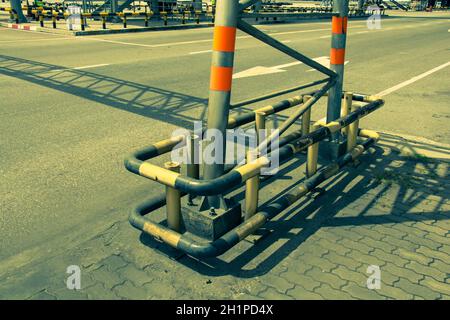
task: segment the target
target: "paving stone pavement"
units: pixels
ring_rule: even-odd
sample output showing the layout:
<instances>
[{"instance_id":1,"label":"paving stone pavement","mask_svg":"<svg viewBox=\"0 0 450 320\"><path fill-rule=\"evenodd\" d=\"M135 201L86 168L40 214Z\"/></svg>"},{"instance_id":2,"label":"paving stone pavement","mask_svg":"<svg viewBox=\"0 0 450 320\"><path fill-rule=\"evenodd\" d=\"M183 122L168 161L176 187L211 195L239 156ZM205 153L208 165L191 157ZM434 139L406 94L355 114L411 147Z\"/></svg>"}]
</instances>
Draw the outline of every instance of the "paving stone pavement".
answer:
<instances>
[{"instance_id":1,"label":"paving stone pavement","mask_svg":"<svg viewBox=\"0 0 450 320\"><path fill-rule=\"evenodd\" d=\"M322 186L327 192L306 198L284 212L266 226L271 233L256 244L244 241L219 258L201 261L185 256L177 255L174 251L133 229L126 220L126 214L93 237L88 238L73 247L0 273L0 298L7 299L251 299L450 299L450 213L448 161L402 155L382 145L372 150L369 155L364 155L359 166L348 168ZM66 289L66 267L77 264L81 269L81 290ZM372 265L380 267L381 285L380 289L368 289L367 282L370 275L366 270Z\"/></svg>"}]
</instances>

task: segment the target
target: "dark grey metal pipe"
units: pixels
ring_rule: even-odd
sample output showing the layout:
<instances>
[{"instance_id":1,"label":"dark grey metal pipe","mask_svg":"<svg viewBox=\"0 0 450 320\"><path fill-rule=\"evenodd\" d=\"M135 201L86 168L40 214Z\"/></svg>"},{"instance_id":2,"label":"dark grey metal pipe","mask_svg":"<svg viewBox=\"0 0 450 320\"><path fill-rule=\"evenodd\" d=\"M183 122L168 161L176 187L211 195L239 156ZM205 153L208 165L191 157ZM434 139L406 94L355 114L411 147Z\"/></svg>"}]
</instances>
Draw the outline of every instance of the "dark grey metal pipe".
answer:
<instances>
[{"instance_id":1,"label":"dark grey metal pipe","mask_svg":"<svg viewBox=\"0 0 450 320\"><path fill-rule=\"evenodd\" d=\"M282 95L293 92L295 91L304 89L321 84L329 81L329 78L328 78L316 81L306 84L293 87L290 88L277 91L264 95L254 98L238 102L234 104L230 105L230 109L232 109L240 107L254 103L262 101ZM311 95L315 92L310 92L312 93L306 93L307 95Z\"/></svg>"},{"instance_id":2,"label":"dark grey metal pipe","mask_svg":"<svg viewBox=\"0 0 450 320\"><path fill-rule=\"evenodd\" d=\"M306 65L319 71L327 75L332 78L336 77L337 75L335 72L327 68L321 64L310 58L289 47L275 39L251 25L241 19L237 22L237 27L244 32L245 32L259 40L290 56L295 59L302 62Z\"/></svg>"}]
</instances>

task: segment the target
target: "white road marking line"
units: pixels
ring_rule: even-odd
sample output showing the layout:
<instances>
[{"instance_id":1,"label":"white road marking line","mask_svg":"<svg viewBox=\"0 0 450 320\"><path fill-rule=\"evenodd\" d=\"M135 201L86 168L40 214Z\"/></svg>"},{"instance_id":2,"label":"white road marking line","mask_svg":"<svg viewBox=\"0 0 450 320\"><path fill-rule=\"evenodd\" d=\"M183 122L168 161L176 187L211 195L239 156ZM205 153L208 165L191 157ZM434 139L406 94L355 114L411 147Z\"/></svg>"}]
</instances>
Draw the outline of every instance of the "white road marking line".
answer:
<instances>
[{"instance_id":1,"label":"white road marking line","mask_svg":"<svg viewBox=\"0 0 450 320\"><path fill-rule=\"evenodd\" d=\"M270 67L259 66L253 67L243 71L236 73L233 75L233 79L236 79L250 77L254 76L265 75L274 73L285 72L285 68L293 66L302 64L303 63L299 61L295 61L295 62L288 63ZM317 57L312 59L315 60L319 62L325 59L328 59L328 57Z\"/></svg>"},{"instance_id":2,"label":"white road marking line","mask_svg":"<svg viewBox=\"0 0 450 320\"><path fill-rule=\"evenodd\" d=\"M325 31L330 31L331 28L321 28L323 29L318 29L300 30L291 31L281 32L270 33L268 34L272 36L275 35L280 35L291 34L304 33L308 32Z\"/></svg>"},{"instance_id":3,"label":"white road marking line","mask_svg":"<svg viewBox=\"0 0 450 320\"><path fill-rule=\"evenodd\" d=\"M325 35L327 36L323 36L319 37L319 39L330 38L331 38L331 35Z\"/></svg>"},{"instance_id":4,"label":"white road marking line","mask_svg":"<svg viewBox=\"0 0 450 320\"><path fill-rule=\"evenodd\" d=\"M95 65L90 65L77 67L69 68L57 69L53 70L49 70L49 72L58 72L72 70L80 70L94 68L106 66L108 66L111 64L97 64Z\"/></svg>"},{"instance_id":5,"label":"white road marking line","mask_svg":"<svg viewBox=\"0 0 450 320\"><path fill-rule=\"evenodd\" d=\"M196 40L190 41L174 42L170 43L166 43L151 45L153 47L158 47L171 46L180 45L189 44L193 44L205 42L212 42L213 39L211 38L212 39Z\"/></svg>"},{"instance_id":6,"label":"white road marking line","mask_svg":"<svg viewBox=\"0 0 450 320\"><path fill-rule=\"evenodd\" d=\"M193 55L207 53L209 53L213 51L211 50L202 50L204 51L199 51L191 52L188 54Z\"/></svg>"},{"instance_id":7,"label":"white road marking line","mask_svg":"<svg viewBox=\"0 0 450 320\"><path fill-rule=\"evenodd\" d=\"M450 61L448 62L443 64L430 70L403 82L392 87L382 91L375 95L380 97L385 96L391 93L411 84L427 76L444 68L450 65Z\"/></svg>"},{"instance_id":8,"label":"white road marking line","mask_svg":"<svg viewBox=\"0 0 450 320\"><path fill-rule=\"evenodd\" d=\"M90 37L86 38L82 37L84 38L76 38L77 40L86 41L95 41L111 43L125 45L133 46L146 47L153 47L153 45L149 45L134 43L119 41L114 40L110 40L99 38Z\"/></svg>"},{"instance_id":9,"label":"white road marking line","mask_svg":"<svg viewBox=\"0 0 450 320\"><path fill-rule=\"evenodd\" d=\"M330 58L328 57L319 57L321 58L315 59L315 60L324 66L328 68L330 68ZM305 72L313 72L318 71L315 69L310 69ZM344 65L347 65L349 62L347 59L344 63Z\"/></svg>"},{"instance_id":10,"label":"white road marking line","mask_svg":"<svg viewBox=\"0 0 450 320\"><path fill-rule=\"evenodd\" d=\"M72 69L77 70L86 69L100 67L107 66L111 64L95 64L97 65L92 65L77 67L72 68Z\"/></svg>"},{"instance_id":11,"label":"white road marking line","mask_svg":"<svg viewBox=\"0 0 450 320\"><path fill-rule=\"evenodd\" d=\"M293 41L291 40L284 40L280 42L284 43L290 43Z\"/></svg>"},{"instance_id":12,"label":"white road marking line","mask_svg":"<svg viewBox=\"0 0 450 320\"><path fill-rule=\"evenodd\" d=\"M368 31L361 31L359 32L354 33L356 34L362 34L370 32Z\"/></svg>"}]
</instances>

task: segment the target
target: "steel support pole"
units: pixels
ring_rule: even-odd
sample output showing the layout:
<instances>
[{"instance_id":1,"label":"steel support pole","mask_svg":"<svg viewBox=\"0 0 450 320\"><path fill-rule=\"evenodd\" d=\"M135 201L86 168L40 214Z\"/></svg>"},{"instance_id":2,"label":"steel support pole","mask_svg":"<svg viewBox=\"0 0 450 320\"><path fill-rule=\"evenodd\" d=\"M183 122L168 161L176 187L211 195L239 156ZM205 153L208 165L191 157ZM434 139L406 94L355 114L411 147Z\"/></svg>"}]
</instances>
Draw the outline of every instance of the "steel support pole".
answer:
<instances>
[{"instance_id":1,"label":"steel support pole","mask_svg":"<svg viewBox=\"0 0 450 320\"><path fill-rule=\"evenodd\" d=\"M222 134L222 140L218 143L223 147L222 159L218 159L210 164L205 164L203 177L207 180L217 178L223 174L226 151L226 130L228 121L230 102L234 57L236 34L236 29L239 11L239 0L218 0L216 6L212 61L211 65L210 88L208 110L207 127L210 134L212 129ZM207 197L208 207L220 208L221 204L221 196Z\"/></svg>"},{"instance_id":2,"label":"steel support pole","mask_svg":"<svg viewBox=\"0 0 450 320\"><path fill-rule=\"evenodd\" d=\"M82 13L87 13L87 0L82 0Z\"/></svg>"},{"instance_id":3,"label":"steel support pole","mask_svg":"<svg viewBox=\"0 0 450 320\"><path fill-rule=\"evenodd\" d=\"M346 39L348 12L348 6L349 0L333 0L333 12L338 15L332 17L332 32L330 58L330 67L337 75L335 85L329 90L327 110L327 123L335 120L340 117L341 107L341 101L343 85ZM340 138L340 134L337 132L333 134L331 139L335 141Z\"/></svg>"},{"instance_id":4,"label":"steel support pole","mask_svg":"<svg viewBox=\"0 0 450 320\"><path fill-rule=\"evenodd\" d=\"M17 19L19 23L24 23L28 22L26 18L23 13L20 0L10 0L11 9L14 10L17 15Z\"/></svg>"},{"instance_id":5,"label":"steel support pole","mask_svg":"<svg viewBox=\"0 0 450 320\"><path fill-rule=\"evenodd\" d=\"M166 186L166 204L167 224L170 229L180 232L181 226L181 202L180 204L181 195L180 191L172 187ZM165 168L171 171L179 173L180 171L180 164L175 162L165 162Z\"/></svg>"},{"instance_id":6,"label":"steel support pole","mask_svg":"<svg viewBox=\"0 0 450 320\"><path fill-rule=\"evenodd\" d=\"M358 0L358 4L357 8L359 13L361 13L363 10L364 5L365 1L366 0Z\"/></svg>"},{"instance_id":7,"label":"steel support pole","mask_svg":"<svg viewBox=\"0 0 450 320\"><path fill-rule=\"evenodd\" d=\"M159 17L160 15L158 0L151 0L150 5L150 9L153 13L154 16Z\"/></svg>"},{"instance_id":8,"label":"steel support pole","mask_svg":"<svg viewBox=\"0 0 450 320\"><path fill-rule=\"evenodd\" d=\"M118 0L109 0L111 1L111 5L110 9L112 13L117 13L118 5Z\"/></svg>"}]
</instances>

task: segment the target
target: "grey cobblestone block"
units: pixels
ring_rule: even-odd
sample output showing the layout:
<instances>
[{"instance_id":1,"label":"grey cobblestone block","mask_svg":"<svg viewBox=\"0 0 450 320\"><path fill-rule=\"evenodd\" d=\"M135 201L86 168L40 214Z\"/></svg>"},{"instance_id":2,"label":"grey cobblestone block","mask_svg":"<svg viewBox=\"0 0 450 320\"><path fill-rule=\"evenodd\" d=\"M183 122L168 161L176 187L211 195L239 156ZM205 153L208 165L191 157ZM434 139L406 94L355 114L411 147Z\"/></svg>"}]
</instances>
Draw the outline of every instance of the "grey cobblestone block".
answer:
<instances>
[{"instance_id":1,"label":"grey cobblestone block","mask_svg":"<svg viewBox=\"0 0 450 320\"><path fill-rule=\"evenodd\" d=\"M294 261L294 264L291 264L290 268L286 269L286 271L284 271L280 272L279 276L283 278L285 278L289 281L289 278L284 277L286 273L292 273L294 272L298 274L303 274L308 270L314 267L306 263L305 262L304 264L302 259Z\"/></svg>"},{"instance_id":2,"label":"grey cobblestone block","mask_svg":"<svg viewBox=\"0 0 450 320\"><path fill-rule=\"evenodd\" d=\"M428 266L435 269L436 269L445 274L448 276L450 275L450 263L446 262L448 263L443 262L440 260L435 260ZM449 259L448 261L450 261Z\"/></svg>"},{"instance_id":3,"label":"grey cobblestone block","mask_svg":"<svg viewBox=\"0 0 450 320\"><path fill-rule=\"evenodd\" d=\"M415 296L421 297L421 298L430 300L439 299L441 294L437 292L432 290L425 286L422 286L416 283L413 283L408 280L401 278L396 284L395 282L395 286Z\"/></svg>"},{"instance_id":4,"label":"grey cobblestone block","mask_svg":"<svg viewBox=\"0 0 450 320\"><path fill-rule=\"evenodd\" d=\"M382 283L381 288L377 291L381 294L391 299L400 300L409 300L413 299L413 295L408 293L401 289L393 286Z\"/></svg>"},{"instance_id":5,"label":"grey cobblestone block","mask_svg":"<svg viewBox=\"0 0 450 320\"><path fill-rule=\"evenodd\" d=\"M120 277L119 273L117 272L110 271L106 266L101 266L101 267L91 272L91 274L90 274L94 280L101 282L107 289L111 289L115 286L119 284L124 282L124 279Z\"/></svg>"},{"instance_id":6,"label":"grey cobblestone block","mask_svg":"<svg viewBox=\"0 0 450 320\"><path fill-rule=\"evenodd\" d=\"M422 245L415 251L422 254L425 256L435 259L439 260L444 263L449 261L450 257L450 255L437 250L433 250L428 247Z\"/></svg>"},{"instance_id":7,"label":"grey cobblestone block","mask_svg":"<svg viewBox=\"0 0 450 320\"><path fill-rule=\"evenodd\" d=\"M339 242L339 243L352 250L356 250L366 254L370 254L374 249L374 248L369 246L365 244L360 241L358 242L352 241L348 239L344 239Z\"/></svg>"},{"instance_id":8,"label":"grey cobblestone block","mask_svg":"<svg viewBox=\"0 0 450 320\"><path fill-rule=\"evenodd\" d=\"M375 240L371 238L368 237L361 240L360 243L364 244L373 249L377 248L386 252L390 253L396 249L397 247L385 241L381 240Z\"/></svg>"},{"instance_id":9,"label":"grey cobblestone block","mask_svg":"<svg viewBox=\"0 0 450 320\"><path fill-rule=\"evenodd\" d=\"M320 282L304 274L300 274L289 270L286 272L281 274L280 276L284 278L288 281L292 281L294 283L298 285L300 285L304 288L311 291L315 288L320 286Z\"/></svg>"},{"instance_id":10,"label":"grey cobblestone block","mask_svg":"<svg viewBox=\"0 0 450 320\"><path fill-rule=\"evenodd\" d=\"M364 237L354 232L349 228L341 227L337 227L330 230L330 232L342 237L343 238L350 239L356 241L358 241L362 239Z\"/></svg>"},{"instance_id":11,"label":"grey cobblestone block","mask_svg":"<svg viewBox=\"0 0 450 320\"><path fill-rule=\"evenodd\" d=\"M347 281L342 279L338 276L332 273L328 272L324 272L319 269L320 268L314 267L306 272L306 275L309 276L319 282L327 284L335 289L339 289L347 283Z\"/></svg>"},{"instance_id":12,"label":"grey cobblestone block","mask_svg":"<svg viewBox=\"0 0 450 320\"><path fill-rule=\"evenodd\" d=\"M315 289L314 292L320 294L324 299L333 300L353 300L354 298L349 294L341 290L337 290L329 285L327 284L322 284L319 288Z\"/></svg>"},{"instance_id":13,"label":"grey cobblestone block","mask_svg":"<svg viewBox=\"0 0 450 320\"><path fill-rule=\"evenodd\" d=\"M427 235L425 235L422 237L418 237L413 234L410 234L402 239L406 240L412 242L412 243L420 245L420 246L416 251L421 247L426 247L432 250L436 250L439 249L442 245L442 244L428 239L428 238L424 237Z\"/></svg>"},{"instance_id":14,"label":"grey cobblestone block","mask_svg":"<svg viewBox=\"0 0 450 320\"><path fill-rule=\"evenodd\" d=\"M258 296L264 299L273 300L292 300L293 298L285 294L282 294L270 287L266 290L258 294Z\"/></svg>"},{"instance_id":15,"label":"grey cobblestone block","mask_svg":"<svg viewBox=\"0 0 450 320\"><path fill-rule=\"evenodd\" d=\"M128 263L122 257L118 255L112 255L108 257L101 261L101 264L108 267L109 270L114 271L120 268L121 268L125 267Z\"/></svg>"},{"instance_id":16,"label":"grey cobblestone block","mask_svg":"<svg viewBox=\"0 0 450 320\"><path fill-rule=\"evenodd\" d=\"M308 256L306 260L305 259L305 263L312 267L314 266L318 268L322 271L330 272L332 270L339 266L338 265L329 261L329 260L324 257L320 258L321 257L312 256Z\"/></svg>"},{"instance_id":17,"label":"grey cobblestone block","mask_svg":"<svg viewBox=\"0 0 450 320\"><path fill-rule=\"evenodd\" d=\"M401 257L394 254L387 253L377 248L372 252L369 254L379 259L388 262L390 262L400 267L404 267L409 261L406 259L401 258Z\"/></svg>"},{"instance_id":18,"label":"grey cobblestone block","mask_svg":"<svg viewBox=\"0 0 450 320\"><path fill-rule=\"evenodd\" d=\"M288 290L287 294L295 299L300 300L323 300L324 298L320 295L302 287L302 286L297 285L292 289Z\"/></svg>"},{"instance_id":19,"label":"grey cobblestone block","mask_svg":"<svg viewBox=\"0 0 450 320\"><path fill-rule=\"evenodd\" d=\"M295 285L290 281L289 281L282 277L275 275L270 274L266 274L262 279L263 283L274 288L280 293L284 293L288 290L293 288Z\"/></svg>"},{"instance_id":20,"label":"grey cobblestone block","mask_svg":"<svg viewBox=\"0 0 450 320\"><path fill-rule=\"evenodd\" d=\"M447 277L447 274L434 267L428 266L423 265L414 261L412 261L406 265L407 268L413 270L417 273L428 276L432 277L438 281L440 281L444 282L446 277Z\"/></svg>"},{"instance_id":21,"label":"grey cobblestone block","mask_svg":"<svg viewBox=\"0 0 450 320\"><path fill-rule=\"evenodd\" d=\"M385 297L380 294L375 290L371 290L366 287L359 286L353 283L349 283L349 284L343 287L342 290L348 293L353 297L357 299L372 300L381 300L386 299Z\"/></svg>"},{"instance_id":22,"label":"grey cobblestone block","mask_svg":"<svg viewBox=\"0 0 450 320\"><path fill-rule=\"evenodd\" d=\"M450 247L450 238L440 236L440 235L434 233L430 233L425 236L425 237L429 239L447 247ZM448 249L447 252L449 252Z\"/></svg>"},{"instance_id":23,"label":"grey cobblestone block","mask_svg":"<svg viewBox=\"0 0 450 320\"><path fill-rule=\"evenodd\" d=\"M363 286L366 284L367 278L366 270L361 271L357 271L349 270L346 266L340 265L335 270L334 268L333 273L337 275L341 278L354 283L357 285Z\"/></svg>"},{"instance_id":24,"label":"grey cobblestone block","mask_svg":"<svg viewBox=\"0 0 450 320\"><path fill-rule=\"evenodd\" d=\"M125 299L133 299L142 300L147 298L147 292L144 288L140 287L136 287L134 284L129 281L125 281L124 283L116 286L113 289L116 295Z\"/></svg>"},{"instance_id":25,"label":"grey cobblestone block","mask_svg":"<svg viewBox=\"0 0 450 320\"><path fill-rule=\"evenodd\" d=\"M415 227L428 232L431 234L435 234L440 236L445 239L448 234L448 230L446 230L437 226L426 224L422 222L417 222L415 225ZM448 243L450 243L450 238L447 238Z\"/></svg>"},{"instance_id":26,"label":"grey cobblestone block","mask_svg":"<svg viewBox=\"0 0 450 320\"><path fill-rule=\"evenodd\" d=\"M382 267L381 266L382 278L382 279L386 279L385 274L386 276L386 272L395 277L408 279L409 280L414 283L418 283L424 276L410 269L406 268L402 268L395 265L391 263L389 263Z\"/></svg>"},{"instance_id":27,"label":"grey cobblestone block","mask_svg":"<svg viewBox=\"0 0 450 320\"><path fill-rule=\"evenodd\" d=\"M430 277L426 276L423 280L420 281L420 285L425 286L429 288L434 291L438 292L444 295L450 296L450 283L442 282Z\"/></svg>"},{"instance_id":28,"label":"grey cobblestone block","mask_svg":"<svg viewBox=\"0 0 450 320\"><path fill-rule=\"evenodd\" d=\"M408 259L405 261L415 261L421 264L426 265L430 264L433 260L433 259L422 254L417 252L413 251L406 250L402 248L400 248L393 252L406 259Z\"/></svg>"},{"instance_id":29,"label":"grey cobblestone block","mask_svg":"<svg viewBox=\"0 0 450 320\"><path fill-rule=\"evenodd\" d=\"M351 270L355 270L359 268L363 263L357 260L350 256L340 256L333 252L331 252L325 256L330 262L335 263L340 265L341 264L346 266Z\"/></svg>"},{"instance_id":30,"label":"grey cobblestone block","mask_svg":"<svg viewBox=\"0 0 450 320\"><path fill-rule=\"evenodd\" d=\"M391 244L400 248L404 248L404 249L412 251L416 250L419 246L419 245L406 240L404 240L389 236L387 236L382 240L385 242L387 242Z\"/></svg>"},{"instance_id":31,"label":"grey cobblestone block","mask_svg":"<svg viewBox=\"0 0 450 320\"><path fill-rule=\"evenodd\" d=\"M419 237L420 238L425 236L429 232L415 228L414 227L414 222L410 222L404 221L404 219L403 218L399 218L396 224L392 225L392 228L400 231L407 234L402 238L404 239L409 236L414 236L415 238Z\"/></svg>"},{"instance_id":32,"label":"grey cobblestone block","mask_svg":"<svg viewBox=\"0 0 450 320\"><path fill-rule=\"evenodd\" d=\"M381 267L382 266L386 264L386 261L372 254L368 255L358 251L354 250L353 251L349 253L346 257L354 260L359 262L361 266L362 265L376 265Z\"/></svg>"},{"instance_id":33,"label":"grey cobblestone block","mask_svg":"<svg viewBox=\"0 0 450 320\"><path fill-rule=\"evenodd\" d=\"M130 281L137 286L141 286L145 284L146 283L150 283L153 279L153 278L149 276L149 274L137 268L132 264L128 264L128 265L118 270L118 271L121 275L122 278Z\"/></svg>"},{"instance_id":34,"label":"grey cobblestone block","mask_svg":"<svg viewBox=\"0 0 450 320\"><path fill-rule=\"evenodd\" d=\"M368 239L372 241L378 241L382 240L385 236L385 234L379 232L373 229L372 230L372 226L359 226L354 228L353 227L353 232L357 233L363 237L360 241L363 242ZM369 242L368 245L370 245Z\"/></svg>"},{"instance_id":35,"label":"grey cobblestone block","mask_svg":"<svg viewBox=\"0 0 450 320\"><path fill-rule=\"evenodd\" d=\"M120 298L115 294L113 290L109 289L107 289L100 283L96 283L96 284L90 287L86 290L87 295L89 299L102 300L115 300Z\"/></svg>"},{"instance_id":36,"label":"grey cobblestone block","mask_svg":"<svg viewBox=\"0 0 450 320\"><path fill-rule=\"evenodd\" d=\"M381 225L374 225L372 228L373 231L379 232L387 236L388 236L400 239L401 239L408 234L406 233L392 228L392 224L385 224Z\"/></svg>"},{"instance_id":37,"label":"grey cobblestone block","mask_svg":"<svg viewBox=\"0 0 450 320\"><path fill-rule=\"evenodd\" d=\"M153 281L155 282L145 284L141 287L145 289L146 293L148 299L154 299L158 300L163 299L175 299L180 296L182 290L177 290L174 286L170 284L157 281ZM196 296L192 296L193 299Z\"/></svg>"},{"instance_id":38,"label":"grey cobblestone block","mask_svg":"<svg viewBox=\"0 0 450 320\"><path fill-rule=\"evenodd\" d=\"M450 256L450 245L447 245L443 244L442 246L438 248L439 251L444 253Z\"/></svg>"},{"instance_id":39,"label":"grey cobblestone block","mask_svg":"<svg viewBox=\"0 0 450 320\"><path fill-rule=\"evenodd\" d=\"M327 238L321 238L323 239L319 239L315 244L319 244L322 248L326 248L335 252L340 255L344 255L352 250L348 248L347 248L343 245L340 244L340 242L332 242L326 239Z\"/></svg>"},{"instance_id":40,"label":"grey cobblestone block","mask_svg":"<svg viewBox=\"0 0 450 320\"><path fill-rule=\"evenodd\" d=\"M315 241L311 239L307 239L310 240L306 243L302 243L302 244L296 251L295 257L296 255L296 257L308 255L312 253L315 256L321 257L329 252L328 248L323 246L319 244Z\"/></svg>"},{"instance_id":41,"label":"grey cobblestone block","mask_svg":"<svg viewBox=\"0 0 450 320\"><path fill-rule=\"evenodd\" d=\"M335 233L331 232L328 231L333 230L333 228L328 227L326 228L321 228L317 233L316 231L317 238L325 238L334 243L339 241L343 239L343 237Z\"/></svg>"}]
</instances>

